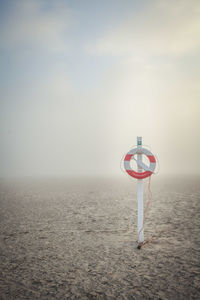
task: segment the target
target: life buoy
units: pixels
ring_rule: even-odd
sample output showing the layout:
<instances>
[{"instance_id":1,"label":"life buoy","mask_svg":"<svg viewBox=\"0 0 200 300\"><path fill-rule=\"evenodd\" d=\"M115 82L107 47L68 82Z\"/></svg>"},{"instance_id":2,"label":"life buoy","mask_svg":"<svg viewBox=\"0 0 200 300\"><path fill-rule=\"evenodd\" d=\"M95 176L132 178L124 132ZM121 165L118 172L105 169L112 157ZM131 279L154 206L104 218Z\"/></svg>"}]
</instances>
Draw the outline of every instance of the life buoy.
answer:
<instances>
[{"instance_id":1,"label":"life buoy","mask_svg":"<svg viewBox=\"0 0 200 300\"><path fill-rule=\"evenodd\" d=\"M151 176L155 169L156 165L156 160L153 154L148 150L144 148L140 147L139 147L131 150L127 153L124 159L124 167L127 173L131 176L137 179L143 179L149 176ZM141 162L138 162L137 160L137 164L141 166L145 171L143 172L137 172L132 169L130 163L131 159L134 159L134 155L137 154L143 154L147 156L149 160L150 164L149 166Z\"/></svg>"}]
</instances>

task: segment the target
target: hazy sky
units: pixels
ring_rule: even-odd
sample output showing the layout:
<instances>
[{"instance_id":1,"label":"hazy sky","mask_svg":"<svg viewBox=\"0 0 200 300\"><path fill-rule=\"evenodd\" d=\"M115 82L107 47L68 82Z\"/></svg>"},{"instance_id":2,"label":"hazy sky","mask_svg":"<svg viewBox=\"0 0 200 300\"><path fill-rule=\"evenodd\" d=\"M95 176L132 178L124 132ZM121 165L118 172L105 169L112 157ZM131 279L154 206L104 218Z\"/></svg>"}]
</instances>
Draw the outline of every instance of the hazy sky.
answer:
<instances>
[{"instance_id":1,"label":"hazy sky","mask_svg":"<svg viewBox=\"0 0 200 300\"><path fill-rule=\"evenodd\" d=\"M0 108L0 176L74 175L120 175L121 171L119 166L122 155L135 145L137 135L142 135L144 144L150 145L153 153L158 155L160 162L160 173L200 173L200 0L151 0L147 1L117 0L0 0L0 83L1 87Z\"/></svg>"}]
</instances>

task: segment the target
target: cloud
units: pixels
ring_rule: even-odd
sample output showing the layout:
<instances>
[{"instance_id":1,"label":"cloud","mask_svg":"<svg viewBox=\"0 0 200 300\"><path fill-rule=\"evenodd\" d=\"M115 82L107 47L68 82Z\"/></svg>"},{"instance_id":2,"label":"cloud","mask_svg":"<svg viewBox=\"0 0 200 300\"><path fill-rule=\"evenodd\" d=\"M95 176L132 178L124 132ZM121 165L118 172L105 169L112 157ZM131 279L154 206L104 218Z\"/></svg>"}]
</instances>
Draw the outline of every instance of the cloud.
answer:
<instances>
[{"instance_id":1,"label":"cloud","mask_svg":"<svg viewBox=\"0 0 200 300\"><path fill-rule=\"evenodd\" d=\"M23 0L21 1L14 1L8 10L6 16L2 22L1 29L1 44L3 48L12 49L16 50L18 48L22 49L29 48L37 48L46 50L53 52L63 51L67 49L67 45L65 36L68 28L71 21L70 17L70 13L66 5L61 5L60 1L54 3L53 7L45 8L44 7L45 2L40 0L32 1L27 1Z\"/></svg>"},{"instance_id":2,"label":"cloud","mask_svg":"<svg viewBox=\"0 0 200 300\"><path fill-rule=\"evenodd\" d=\"M112 109L112 129L112 142L115 153L112 158L115 166L124 146L134 144L136 135L143 135L145 144L151 143L152 147L159 153L162 172L196 172L195 167L196 159L200 148L199 135L195 130L200 127L199 116L200 109L199 100L199 90L200 75L198 66L199 60L198 51L200 47L200 2L195 0L189 1L182 0L176 1L162 1L151 1L139 11L130 11L130 17L120 24L115 29L104 34L99 38L90 42L87 46L88 53L98 56L114 56L118 62L107 74L107 89L105 89L105 98L109 98L110 105ZM193 158L183 166L184 157L189 157L191 149L188 145L194 144ZM176 160L176 167L172 164Z\"/></svg>"},{"instance_id":3,"label":"cloud","mask_svg":"<svg viewBox=\"0 0 200 300\"><path fill-rule=\"evenodd\" d=\"M116 55L120 55L145 56L161 55L172 56L183 55L199 49L200 47L200 2L196 0L189 1L185 0L172 1L162 0L158 1L150 1L143 11L141 11L136 15L134 11L129 18L121 24L114 30L106 34L101 38L87 46L87 50L91 53L101 55L105 54Z\"/></svg>"},{"instance_id":4,"label":"cloud","mask_svg":"<svg viewBox=\"0 0 200 300\"><path fill-rule=\"evenodd\" d=\"M93 39L87 48L88 52L84 53L82 48L85 28L70 28L72 15L67 8L65 1L14 1L1 22L1 43L5 50L6 56L2 56L3 63L2 74L7 75L3 89L0 121L2 125L0 131L3 144L0 155L1 174L67 174L71 175L90 174L120 174L119 162L122 155L135 141L137 135L143 135L144 143L151 144L152 150L159 154L162 172L195 171L200 145L196 128L199 128L199 83L200 75L198 63L198 53L194 51L199 48L199 4L195 1L150 1L139 10L130 12L131 17L120 24L113 30L103 34L99 40L95 34L89 37ZM106 67L96 81L95 89L90 80L93 75L90 68L95 60L95 72L103 61ZM75 32L79 47L72 47L64 54ZM80 89L82 73L87 84L87 89ZM84 71L76 66L84 60ZM6 61L8 48L12 64ZM185 162L184 171L182 166L186 156L191 158ZM77 17L77 12L73 9L73 15ZM194 150L191 157L191 145Z\"/></svg>"}]
</instances>

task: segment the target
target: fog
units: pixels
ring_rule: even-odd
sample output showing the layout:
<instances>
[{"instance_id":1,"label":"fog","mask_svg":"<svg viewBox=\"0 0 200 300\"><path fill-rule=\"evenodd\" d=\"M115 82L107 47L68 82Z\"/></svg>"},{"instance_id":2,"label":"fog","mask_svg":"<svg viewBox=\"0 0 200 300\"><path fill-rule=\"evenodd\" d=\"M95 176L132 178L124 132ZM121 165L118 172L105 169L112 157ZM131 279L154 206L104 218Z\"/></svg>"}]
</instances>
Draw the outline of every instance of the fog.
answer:
<instances>
[{"instance_id":1,"label":"fog","mask_svg":"<svg viewBox=\"0 0 200 300\"><path fill-rule=\"evenodd\" d=\"M142 136L144 144L150 146L153 153L157 155L160 165L160 174L200 174L199 152L200 148L200 2L195 0L163 1L103 1L49 1L45 0L29 1L1 1L0 6L1 63L0 131L1 142L0 153L0 177L34 176L123 176L120 167L121 158L136 142L137 136Z\"/></svg>"}]
</instances>

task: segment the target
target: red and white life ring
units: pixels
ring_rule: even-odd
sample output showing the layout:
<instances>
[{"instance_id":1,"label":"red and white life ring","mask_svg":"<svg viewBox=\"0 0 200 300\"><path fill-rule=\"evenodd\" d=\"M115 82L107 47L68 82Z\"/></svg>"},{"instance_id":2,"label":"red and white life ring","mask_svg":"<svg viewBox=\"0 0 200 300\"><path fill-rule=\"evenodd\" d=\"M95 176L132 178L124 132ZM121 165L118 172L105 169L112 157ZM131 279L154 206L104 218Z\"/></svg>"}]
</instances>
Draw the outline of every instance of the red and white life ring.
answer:
<instances>
[{"instance_id":1,"label":"red and white life ring","mask_svg":"<svg viewBox=\"0 0 200 300\"><path fill-rule=\"evenodd\" d=\"M148 150L144 148L140 147L139 147L131 150L127 153L124 159L124 167L127 173L131 176L138 179L143 179L149 176L151 176L155 169L156 165L156 160L153 154ZM136 154L143 154L147 156L148 157L150 164L148 168L144 163L141 164L145 167L143 169L146 171L142 172L137 172L132 169L130 163L131 159L134 159L134 155Z\"/></svg>"}]
</instances>

